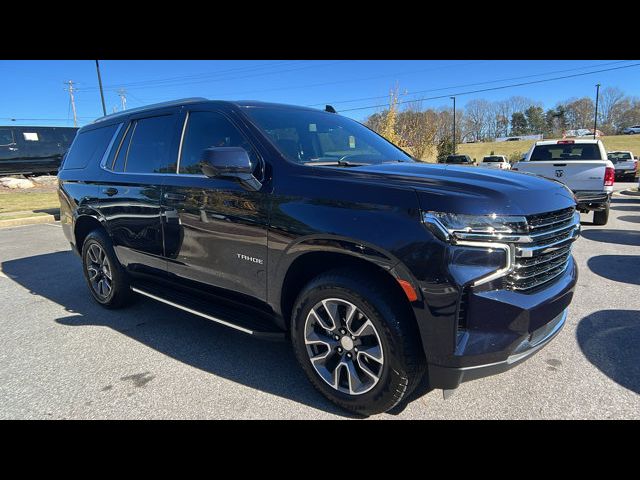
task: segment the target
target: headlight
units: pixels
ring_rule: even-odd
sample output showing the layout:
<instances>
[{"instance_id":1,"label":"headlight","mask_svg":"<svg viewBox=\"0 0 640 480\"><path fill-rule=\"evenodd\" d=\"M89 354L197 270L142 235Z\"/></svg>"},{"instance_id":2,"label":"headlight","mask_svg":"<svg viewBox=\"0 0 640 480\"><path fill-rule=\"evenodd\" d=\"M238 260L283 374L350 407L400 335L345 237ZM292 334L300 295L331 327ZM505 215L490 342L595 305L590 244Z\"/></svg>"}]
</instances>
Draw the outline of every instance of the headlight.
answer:
<instances>
[{"instance_id":1,"label":"headlight","mask_svg":"<svg viewBox=\"0 0 640 480\"><path fill-rule=\"evenodd\" d=\"M432 212L423 212L423 223L439 238L445 241L474 239L481 241L486 239L507 241L514 236L528 233L527 219L523 216L509 216L493 214L487 215L474 215Z\"/></svg>"}]
</instances>

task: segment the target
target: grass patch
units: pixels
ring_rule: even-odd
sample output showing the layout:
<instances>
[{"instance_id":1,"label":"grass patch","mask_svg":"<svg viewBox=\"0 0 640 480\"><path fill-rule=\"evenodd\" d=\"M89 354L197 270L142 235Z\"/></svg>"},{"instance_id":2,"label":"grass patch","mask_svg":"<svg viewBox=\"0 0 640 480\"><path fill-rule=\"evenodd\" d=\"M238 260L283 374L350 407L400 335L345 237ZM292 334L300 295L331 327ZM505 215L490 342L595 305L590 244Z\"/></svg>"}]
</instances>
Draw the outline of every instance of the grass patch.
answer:
<instances>
[{"instance_id":1,"label":"grass patch","mask_svg":"<svg viewBox=\"0 0 640 480\"><path fill-rule=\"evenodd\" d=\"M36 212L17 212L5 214L0 214L0 220L11 220L15 219L28 218L40 216L46 216L50 214L44 212L40 212L34 213Z\"/></svg>"},{"instance_id":2,"label":"grass patch","mask_svg":"<svg viewBox=\"0 0 640 480\"><path fill-rule=\"evenodd\" d=\"M497 155L505 155L508 157L512 154L518 152L524 153L528 151L535 141L530 140L526 141L500 142L492 142L468 144L459 144L457 147L457 153L466 154L472 158L476 158L478 162L492 151ZM619 135L617 136L607 136L600 138L603 142L604 146L607 151L622 150L632 151L634 155L640 155L640 135ZM586 137L585 138L590 139L593 137Z\"/></svg>"},{"instance_id":3,"label":"grass patch","mask_svg":"<svg viewBox=\"0 0 640 480\"><path fill-rule=\"evenodd\" d=\"M60 205L57 192L39 192L17 191L12 191L8 192L0 192L0 214L2 218L6 218L3 214L14 212L20 212L51 209L59 209Z\"/></svg>"}]
</instances>

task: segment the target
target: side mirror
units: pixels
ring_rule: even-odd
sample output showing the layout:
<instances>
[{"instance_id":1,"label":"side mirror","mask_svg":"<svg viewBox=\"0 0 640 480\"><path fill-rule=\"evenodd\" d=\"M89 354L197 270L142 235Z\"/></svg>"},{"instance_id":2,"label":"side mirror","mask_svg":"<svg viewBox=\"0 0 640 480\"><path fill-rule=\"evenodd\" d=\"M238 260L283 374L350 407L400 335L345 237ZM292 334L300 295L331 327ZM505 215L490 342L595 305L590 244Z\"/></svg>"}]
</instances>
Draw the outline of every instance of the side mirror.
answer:
<instances>
[{"instance_id":1,"label":"side mirror","mask_svg":"<svg viewBox=\"0 0 640 480\"><path fill-rule=\"evenodd\" d=\"M260 181L253 176L253 168L247 151L241 147L212 147L204 150L202 154L200 165L203 172L207 177L214 178L232 178L236 179L244 186L254 190L259 190L262 185Z\"/></svg>"}]
</instances>

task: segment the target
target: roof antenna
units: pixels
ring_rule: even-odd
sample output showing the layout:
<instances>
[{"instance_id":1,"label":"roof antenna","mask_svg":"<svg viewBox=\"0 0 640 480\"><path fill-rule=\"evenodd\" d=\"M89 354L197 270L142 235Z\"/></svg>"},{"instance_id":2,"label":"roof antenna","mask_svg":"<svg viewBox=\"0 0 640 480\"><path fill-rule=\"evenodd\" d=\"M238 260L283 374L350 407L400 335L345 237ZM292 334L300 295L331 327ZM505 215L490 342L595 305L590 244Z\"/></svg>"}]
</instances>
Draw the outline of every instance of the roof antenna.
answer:
<instances>
[{"instance_id":1,"label":"roof antenna","mask_svg":"<svg viewBox=\"0 0 640 480\"><path fill-rule=\"evenodd\" d=\"M329 105L326 105L325 107L325 111L331 113L337 113L333 106Z\"/></svg>"}]
</instances>

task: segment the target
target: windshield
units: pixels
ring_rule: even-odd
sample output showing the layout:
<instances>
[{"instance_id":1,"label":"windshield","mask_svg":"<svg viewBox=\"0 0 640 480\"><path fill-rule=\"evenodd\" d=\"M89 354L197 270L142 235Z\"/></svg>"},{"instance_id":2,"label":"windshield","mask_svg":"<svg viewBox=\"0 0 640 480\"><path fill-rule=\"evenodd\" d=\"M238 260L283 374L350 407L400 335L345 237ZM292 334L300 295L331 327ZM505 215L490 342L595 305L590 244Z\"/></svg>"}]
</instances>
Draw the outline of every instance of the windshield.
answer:
<instances>
[{"instance_id":1,"label":"windshield","mask_svg":"<svg viewBox=\"0 0 640 480\"><path fill-rule=\"evenodd\" d=\"M355 166L397 161L413 162L412 158L377 134L355 121L332 113L311 110L278 108L247 108L245 112L272 141L284 156L295 163L307 165L336 166Z\"/></svg>"},{"instance_id":2,"label":"windshield","mask_svg":"<svg viewBox=\"0 0 640 480\"><path fill-rule=\"evenodd\" d=\"M608 159L612 161L614 163L632 160L632 155L628 152L610 152L612 153L608 153Z\"/></svg>"},{"instance_id":3,"label":"windshield","mask_svg":"<svg viewBox=\"0 0 640 480\"><path fill-rule=\"evenodd\" d=\"M560 160L563 161L598 160L602 160L598 145L594 143L583 144L573 143L561 144L539 145L535 147L530 157L530 161Z\"/></svg>"},{"instance_id":4,"label":"windshield","mask_svg":"<svg viewBox=\"0 0 640 480\"><path fill-rule=\"evenodd\" d=\"M483 163L490 163L501 162L504 160L500 157L494 156L490 156L488 157L484 157L483 159Z\"/></svg>"}]
</instances>

